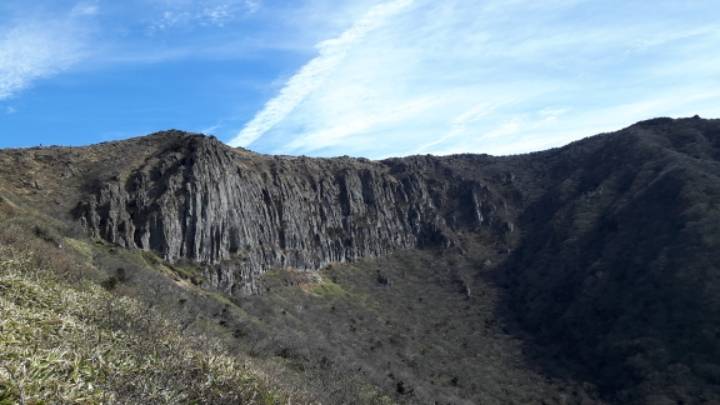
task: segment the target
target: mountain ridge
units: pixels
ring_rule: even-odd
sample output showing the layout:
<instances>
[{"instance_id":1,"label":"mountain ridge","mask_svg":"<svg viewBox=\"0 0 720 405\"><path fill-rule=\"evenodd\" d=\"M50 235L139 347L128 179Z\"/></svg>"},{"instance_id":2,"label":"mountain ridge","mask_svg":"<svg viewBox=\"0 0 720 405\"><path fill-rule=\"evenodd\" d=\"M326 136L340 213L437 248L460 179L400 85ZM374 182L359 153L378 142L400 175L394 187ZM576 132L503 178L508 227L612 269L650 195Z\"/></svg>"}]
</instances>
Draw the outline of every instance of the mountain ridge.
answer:
<instances>
[{"instance_id":1,"label":"mountain ridge","mask_svg":"<svg viewBox=\"0 0 720 405\"><path fill-rule=\"evenodd\" d=\"M0 190L20 202L69 223L103 243L159 255L170 266L192 265L202 274L192 279L204 289L222 293L237 303L255 302L262 309L262 295L272 296L279 287L266 281L268 272L301 270L300 274L319 274L342 263L381 262L383 257L420 250L442 252L447 258L436 271L470 305L484 305L483 293L501 297L495 317L526 342L526 357L545 375L591 383L604 400L620 403L710 403L720 400L720 263L715 255L720 243L720 121L696 117L680 119L660 118L640 122L617 132L590 137L552 150L509 156L463 154L444 156L419 155L375 161L350 157L324 158L271 156L228 147L214 138L174 131L82 148L0 150ZM403 277L405 268L389 274L378 267L377 286L392 289L393 277ZM496 321L486 318L485 324L471 325L466 340ZM394 290L402 299L416 300L415 292ZM418 386L417 397L429 400L433 393ZM576 403L594 403L589 397L578 394ZM465 387L474 396L483 387ZM452 262L464 263L461 271L452 268Z\"/></svg>"}]
</instances>

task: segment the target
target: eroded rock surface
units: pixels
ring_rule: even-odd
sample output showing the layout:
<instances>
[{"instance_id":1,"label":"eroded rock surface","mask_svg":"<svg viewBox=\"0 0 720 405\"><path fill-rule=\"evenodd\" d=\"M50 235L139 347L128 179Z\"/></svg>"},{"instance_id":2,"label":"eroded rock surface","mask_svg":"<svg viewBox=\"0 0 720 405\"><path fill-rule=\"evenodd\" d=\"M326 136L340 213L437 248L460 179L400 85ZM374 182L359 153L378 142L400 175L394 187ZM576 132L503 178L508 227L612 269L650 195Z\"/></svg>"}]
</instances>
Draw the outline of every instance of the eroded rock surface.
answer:
<instances>
[{"instance_id":1,"label":"eroded rock surface","mask_svg":"<svg viewBox=\"0 0 720 405\"><path fill-rule=\"evenodd\" d=\"M317 270L331 262L345 262L414 247L454 245L458 233L484 227L496 229L500 235L511 230L510 212L501 193L489 187L477 176L468 176L454 170L449 158L417 157L379 162L349 158L319 159L265 156L230 148L211 137L176 134L176 141L151 156L125 178L115 177L101 184L93 194L79 205L77 212L87 228L95 235L124 247L156 251L170 262L186 259L206 265L207 278L214 288L234 295L257 292L256 276L272 266ZM452 159L479 159L476 155Z\"/></svg>"}]
</instances>

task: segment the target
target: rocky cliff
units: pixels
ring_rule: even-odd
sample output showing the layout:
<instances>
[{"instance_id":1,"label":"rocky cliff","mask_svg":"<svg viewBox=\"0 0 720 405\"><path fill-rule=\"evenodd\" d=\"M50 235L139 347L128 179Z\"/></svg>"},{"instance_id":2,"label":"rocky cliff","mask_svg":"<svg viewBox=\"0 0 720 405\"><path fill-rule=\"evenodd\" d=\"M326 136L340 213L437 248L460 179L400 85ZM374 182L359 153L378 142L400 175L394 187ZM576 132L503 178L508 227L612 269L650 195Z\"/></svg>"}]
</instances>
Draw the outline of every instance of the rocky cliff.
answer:
<instances>
[{"instance_id":1,"label":"rocky cliff","mask_svg":"<svg viewBox=\"0 0 720 405\"><path fill-rule=\"evenodd\" d=\"M450 246L456 243L458 233L486 228L495 230L499 235L512 230L512 214L507 205L505 188L490 185L475 173L457 170L465 163L478 163L483 157L470 156L449 158L418 157L377 162L353 158L318 159L260 155L229 147L210 137L177 133L163 133L155 136L172 139L123 176L116 175L97 183L88 197L77 206L76 214L91 233L123 247L157 251L168 261L189 260L206 266L206 278L214 288L232 294L257 293L257 276L271 267L290 267L300 269L318 269L330 263L383 255L396 250L429 246Z\"/></svg>"},{"instance_id":2,"label":"rocky cliff","mask_svg":"<svg viewBox=\"0 0 720 405\"><path fill-rule=\"evenodd\" d=\"M0 151L0 192L14 196L12 200L65 220L68 213L92 235L130 249L152 250L171 262L191 262L204 271L203 286L237 296L252 296L239 302L263 299L259 275L274 267L314 270L335 262L346 262L412 248L443 248L448 263L429 270L440 278L421 280L458 295L465 309L479 308L493 296L503 300L496 317L508 325L518 322L517 334L528 345L524 354L548 375L569 375L597 386L602 397L618 403L720 403L720 184L720 121L695 118L647 120L620 131L585 139L560 148L521 156L493 157L484 155L420 156L374 161L349 158L320 159L262 155L225 146L213 138L174 131L83 148L40 148ZM369 285L369 292L403 296L403 311L428 298L419 290L403 290ZM485 330L494 318L468 325L471 332ZM487 297L469 296L474 282ZM362 268L382 271L378 259ZM412 273L398 262L395 275ZM469 334L460 345L470 345L477 337ZM467 358L475 359L475 351L463 348ZM404 325L403 336L417 325ZM462 275L456 267L465 262Z\"/></svg>"}]
</instances>

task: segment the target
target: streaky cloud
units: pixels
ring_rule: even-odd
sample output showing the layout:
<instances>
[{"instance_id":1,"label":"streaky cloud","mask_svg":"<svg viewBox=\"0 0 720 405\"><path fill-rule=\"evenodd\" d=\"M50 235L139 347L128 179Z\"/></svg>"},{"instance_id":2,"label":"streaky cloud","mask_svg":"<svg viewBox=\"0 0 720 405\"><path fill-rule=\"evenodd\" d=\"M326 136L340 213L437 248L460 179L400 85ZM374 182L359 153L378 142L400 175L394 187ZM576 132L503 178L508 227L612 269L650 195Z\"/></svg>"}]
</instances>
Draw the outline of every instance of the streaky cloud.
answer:
<instances>
[{"instance_id":1,"label":"streaky cloud","mask_svg":"<svg viewBox=\"0 0 720 405\"><path fill-rule=\"evenodd\" d=\"M34 81L52 76L69 68L82 60L85 49L84 39L80 30L74 28L75 15L71 14L66 20L52 21L28 21L13 23L4 29L0 28L0 100L12 97L26 88Z\"/></svg>"},{"instance_id":2,"label":"streaky cloud","mask_svg":"<svg viewBox=\"0 0 720 405\"><path fill-rule=\"evenodd\" d=\"M527 152L556 146L603 131L623 127L654 116L718 115L720 97L708 83L716 83L720 35L713 17L718 11L699 3L690 6L662 0L650 8L637 4L626 4L620 17L612 4L591 5L580 0L554 0L546 2L488 0L484 2L415 0L412 7L343 49L343 56L291 104L273 105L276 99L242 131L240 140L261 152L321 156L350 154L374 158L422 153L440 154L466 152L502 154Z\"/></svg>"},{"instance_id":3,"label":"streaky cloud","mask_svg":"<svg viewBox=\"0 0 720 405\"><path fill-rule=\"evenodd\" d=\"M234 146L246 146L251 144L281 121L290 113L310 94L321 85L328 73L332 71L342 60L352 46L368 34L384 24L388 19L411 6L414 0L395 0L374 6L350 28L335 38L321 42L317 46L319 55L303 66L295 75L290 78L277 96L266 103L264 107L229 143Z\"/></svg>"}]
</instances>

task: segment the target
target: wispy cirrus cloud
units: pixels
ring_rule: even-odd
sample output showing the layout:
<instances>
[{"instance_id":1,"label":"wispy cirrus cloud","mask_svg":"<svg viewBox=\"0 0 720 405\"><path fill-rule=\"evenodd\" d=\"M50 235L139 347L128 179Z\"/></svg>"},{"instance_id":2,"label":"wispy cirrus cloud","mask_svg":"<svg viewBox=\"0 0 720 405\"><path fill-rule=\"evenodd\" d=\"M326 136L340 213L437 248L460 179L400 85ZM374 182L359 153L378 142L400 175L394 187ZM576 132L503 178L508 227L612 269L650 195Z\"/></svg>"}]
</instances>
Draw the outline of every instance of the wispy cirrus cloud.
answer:
<instances>
[{"instance_id":1,"label":"wispy cirrus cloud","mask_svg":"<svg viewBox=\"0 0 720 405\"><path fill-rule=\"evenodd\" d=\"M230 140L230 144L244 146L251 144L266 132L280 122L300 104L305 98L319 87L358 41L362 40L368 34L382 26L388 19L406 9L413 4L413 0L393 0L375 6L339 36L322 42L317 45L319 55L306 64L295 75L291 77L276 97L267 102L263 108L235 137ZM335 136L326 134L327 139Z\"/></svg>"},{"instance_id":2,"label":"wispy cirrus cloud","mask_svg":"<svg viewBox=\"0 0 720 405\"><path fill-rule=\"evenodd\" d=\"M162 0L151 0L151 4L160 10L159 16L152 21L150 25L151 31L163 31L180 26L199 25L222 27L242 16L255 13L261 8L262 4L261 0L178 0L174 1Z\"/></svg>"},{"instance_id":3,"label":"wispy cirrus cloud","mask_svg":"<svg viewBox=\"0 0 720 405\"><path fill-rule=\"evenodd\" d=\"M467 152L516 153L556 146L593 133L615 129L642 119L660 115L720 116L720 55L720 11L710 2L680 2L669 0L649 2L566 0L357 0L345 2L330 0L276 1L249 0L68 0L43 2L0 0L0 100L10 99L19 112L0 120L3 132L30 129L37 119L55 114L65 120L63 133L113 133L115 137L172 127L205 129L236 145L245 145L260 152L327 156L348 154L379 158L391 155ZM27 88L56 76L60 86L39 87L25 99L18 97ZM86 120L88 110L94 110L105 119Z\"/></svg>"},{"instance_id":4,"label":"wispy cirrus cloud","mask_svg":"<svg viewBox=\"0 0 720 405\"><path fill-rule=\"evenodd\" d=\"M194 25L220 27L243 16L257 12L262 6L262 0L145 0L129 1L125 7L103 0L81 0L76 2L42 5L28 8L22 1L11 0L7 5L8 16L0 15L0 100L15 96L36 81L49 78L83 64L86 70L93 66L104 68L119 64L141 65L192 58L198 55L230 54L234 49L224 50L225 44L203 44L191 46L164 41L161 45L143 41L123 35L108 36L108 32L122 33L122 28L117 26L117 19L122 16L125 25L137 24L153 31L165 30L177 26L190 26ZM135 6L154 16L149 22L144 14L128 13L126 8ZM96 27L101 20L108 29L106 33ZM251 48L242 42L241 47Z\"/></svg>"},{"instance_id":5,"label":"wispy cirrus cloud","mask_svg":"<svg viewBox=\"0 0 720 405\"><path fill-rule=\"evenodd\" d=\"M73 7L70 12L70 16L93 16L98 14L100 10L100 6L99 5L98 0L90 1L80 2L76 4Z\"/></svg>"},{"instance_id":6,"label":"wispy cirrus cloud","mask_svg":"<svg viewBox=\"0 0 720 405\"><path fill-rule=\"evenodd\" d=\"M82 31L74 27L75 17L71 15L63 19L32 19L14 22L5 27L0 29L0 100L9 98L21 91L37 80L47 78L65 70L82 60L86 50L85 36Z\"/></svg>"},{"instance_id":7,"label":"wispy cirrus cloud","mask_svg":"<svg viewBox=\"0 0 720 405\"><path fill-rule=\"evenodd\" d=\"M317 69L322 53L302 68L237 135L227 137L233 145L245 145L265 152L320 155L351 154L378 157L416 153L482 152L493 153L517 153L551 147L602 131L616 129L645 118L662 115L678 116L686 114L720 115L720 95L707 90L720 84L717 74L720 37L716 22L720 12L706 4L659 1L651 5L616 1L596 3L581 0L511 1L490 0L482 2L416 0L412 6L386 16L384 23L342 49L342 58L329 59L330 69Z\"/></svg>"}]
</instances>

